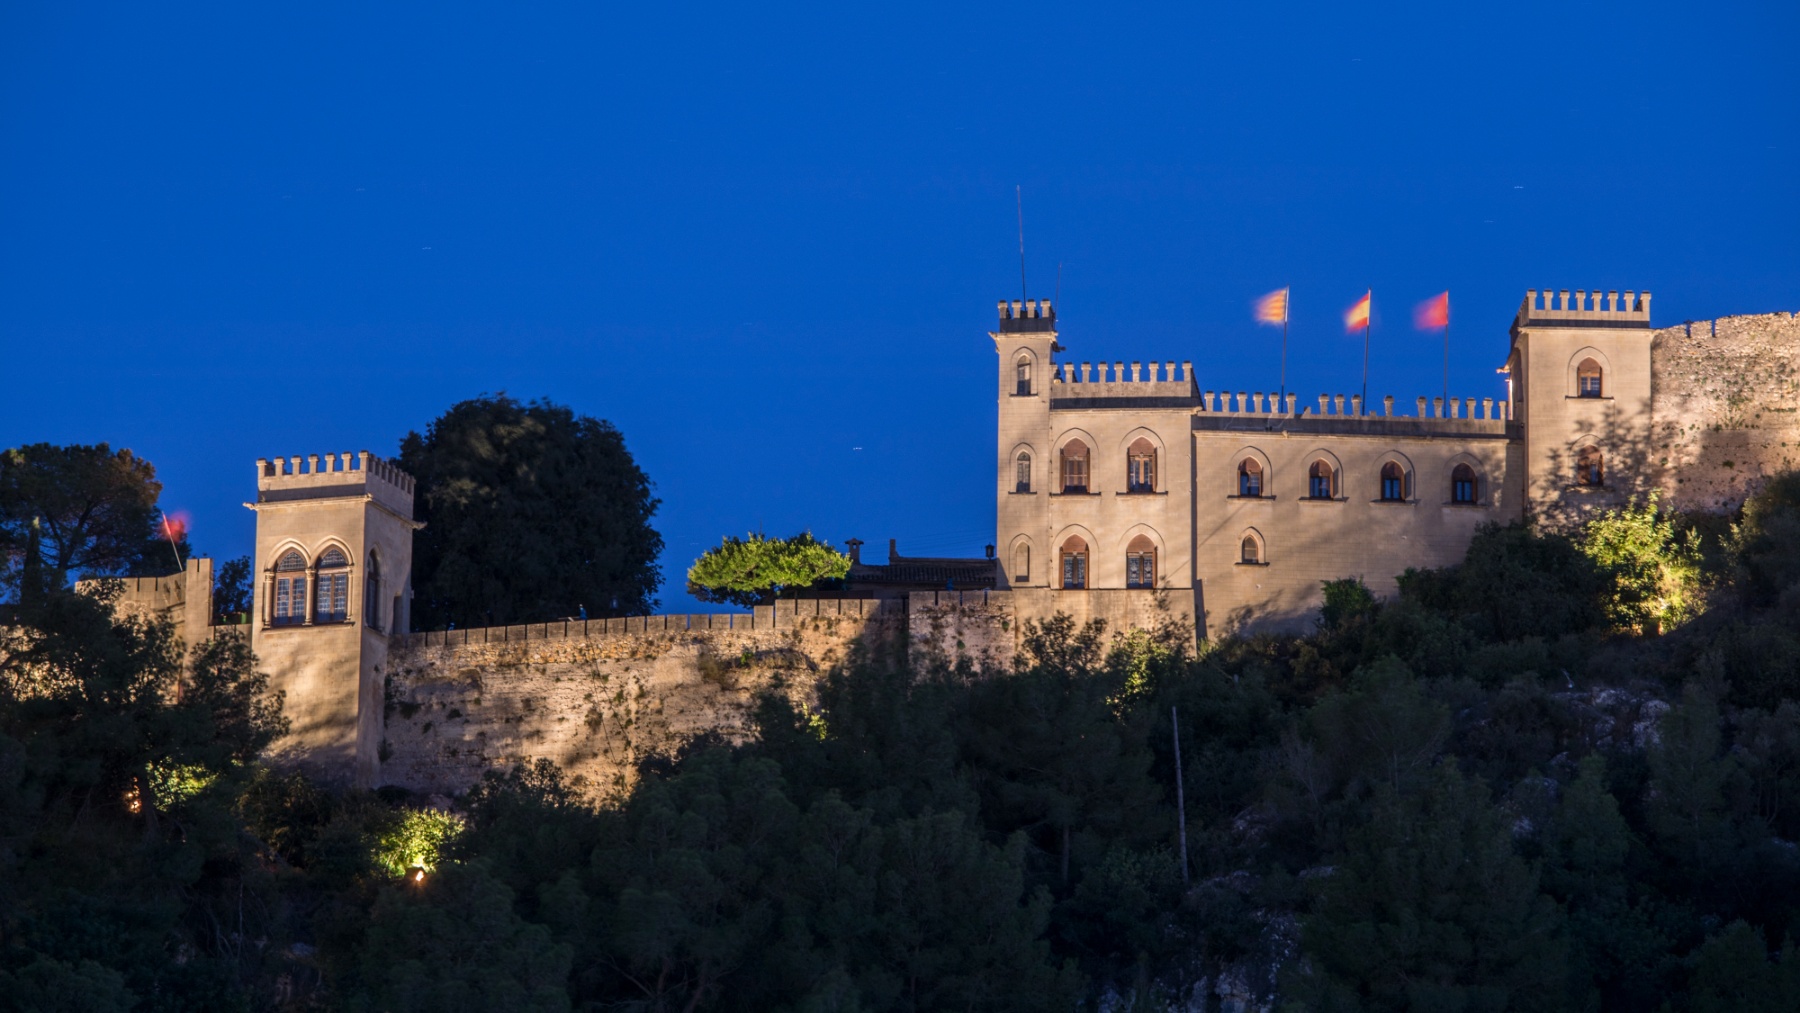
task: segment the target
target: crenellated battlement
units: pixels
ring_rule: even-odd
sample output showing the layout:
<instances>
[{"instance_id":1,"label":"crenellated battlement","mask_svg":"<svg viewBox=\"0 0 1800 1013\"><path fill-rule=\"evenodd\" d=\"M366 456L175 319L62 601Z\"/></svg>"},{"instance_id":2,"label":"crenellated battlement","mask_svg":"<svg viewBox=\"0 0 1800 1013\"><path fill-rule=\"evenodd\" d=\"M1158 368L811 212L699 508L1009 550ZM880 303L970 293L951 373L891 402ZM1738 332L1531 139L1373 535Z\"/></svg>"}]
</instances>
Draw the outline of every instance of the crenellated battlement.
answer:
<instances>
[{"instance_id":1,"label":"crenellated battlement","mask_svg":"<svg viewBox=\"0 0 1800 1013\"><path fill-rule=\"evenodd\" d=\"M1248 416L1274 418L1311 418L1338 417L1376 419L1391 418L1426 419L1430 418L1507 421L1509 412L1505 399L1451 397L1447 403L1443 397L1416 397L1414 416L1403 416L1395 412L1396 399L1389 395L1381 400L1379 413L1373 403L1365 405L1361 395L1317 394L1316 404L1301 404L1299 395L1256 392L1204 390L1200 394L1196 414Z\"/></svg>"},{"instance_id":2,"label":"crenellated battlement","mask_svg":"<svg viewBox=\"0 0 1800 1013\"><path fill-rule=\"evenodd\" d=\"M1592 290L1528 290L1515 318L1514 328L1531 325L1548 326L1649 326L1651 293L1627 290L1621 295L1617 290Z\"/></svg>"},{"instance_id":3,"label":"crenellated battlement","mask_svg":"<svg viewBox=\"0 0 1800 1013\"><path fill-rule=\"evenodd\" d=\"M256 460L259 499L264 502L346 495L370 494L411 516L415 479L396 465L368 451L299 455Z\"/></svg>"},{"instance_id":4,"label":"crenellated battlement","mask_svg":"<svg viewBox=\"0 0 1800 1013\"><path fill-rule=\"evenodd\" d=\"M1055 313L1051 300L1000 300L998 304L998 333L1056 333Z\"/></svg>"}]
</instances>

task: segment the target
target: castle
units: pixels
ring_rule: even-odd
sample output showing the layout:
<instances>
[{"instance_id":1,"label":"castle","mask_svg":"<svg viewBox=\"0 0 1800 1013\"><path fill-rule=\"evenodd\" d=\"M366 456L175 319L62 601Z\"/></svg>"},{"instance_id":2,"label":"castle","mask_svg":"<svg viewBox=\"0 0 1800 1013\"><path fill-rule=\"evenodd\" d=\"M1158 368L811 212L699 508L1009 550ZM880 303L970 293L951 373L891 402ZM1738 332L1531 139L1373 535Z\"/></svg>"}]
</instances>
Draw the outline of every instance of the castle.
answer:
<instances>
[{"instance_id":1,"label":"castle","mask_svg":"<svg viewBox=\"0 0 1800 1013\"><path fill-rule=\"evenodd\" d=\"M1001 302L993 339L998 357L995 541L988 560L903 560L891 549L887 568L857 563L851 576L873 590L860 596L776 601L737 615L666 615L415 633L409 625L413 481L396 466L364 451L257 460L254 611L247 628L253 650L284 698L291 728L275 757L339 781L453 793L495 768L546 757L601 787L624 786L642 760L706 733L741 739L758 693L785 692L804 705L817 674L869 643L997 664L1010 662L1025 623L1062 613L1122 630L1190 621L1200 636L1309 626L1326 580L1356 575L1384 596L1404 569L1457 563L1479 525L1534 516L1561 525L1654 491L1678 509L1733 510L1760 480L1800 458L1800 318L1779 312L1652 330L1649 292L1528 291L1511 325L1506 397L1396 400L1209 390L1184 361L1091 363L1061 359L1054 307L1047 301ZM128 582L125 604L171 616L188 641L246 627L195 628L210 611L210 565L197 559L184 575Z\"/></svg>"}]
</instances>

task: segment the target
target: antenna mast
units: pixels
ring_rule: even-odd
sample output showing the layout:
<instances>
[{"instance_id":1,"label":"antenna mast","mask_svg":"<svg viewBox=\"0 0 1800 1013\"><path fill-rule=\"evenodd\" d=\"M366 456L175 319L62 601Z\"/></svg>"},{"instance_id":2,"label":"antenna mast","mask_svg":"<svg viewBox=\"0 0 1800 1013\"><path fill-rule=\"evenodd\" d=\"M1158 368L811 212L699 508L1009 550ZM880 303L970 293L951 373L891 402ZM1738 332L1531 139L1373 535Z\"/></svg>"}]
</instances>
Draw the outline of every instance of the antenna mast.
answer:
<instances>
[{"instance_id":1,"label":"antenna mast","mask_svg":"<svg viewBox=\"0 0 1800 1013\"><path fill-rule=\"evenodd\" d=\"M1018 217L1018 227L1021 276L1021 300L1028 298L1028 293L1026 283L1025 254L1022 211L1022 188L1019 184L1015 188Z\"/></svg>"}]
</instances>

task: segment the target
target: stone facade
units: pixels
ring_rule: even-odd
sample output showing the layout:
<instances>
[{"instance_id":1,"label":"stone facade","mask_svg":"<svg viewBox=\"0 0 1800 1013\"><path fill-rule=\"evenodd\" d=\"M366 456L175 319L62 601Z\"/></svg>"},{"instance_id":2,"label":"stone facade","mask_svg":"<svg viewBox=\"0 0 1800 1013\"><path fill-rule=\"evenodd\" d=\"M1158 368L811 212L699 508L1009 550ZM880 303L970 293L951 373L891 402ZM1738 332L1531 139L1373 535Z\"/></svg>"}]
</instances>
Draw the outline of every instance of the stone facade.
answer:
<instances>
[{"instance_id":1,"label":"stone facade","mask_svg":"<svg viewBox=\"0 0 1800 1013\"><path fill-rule=\"evenodd\" d=\"M1513 320L1506 365L1510 393L1503 399L1318 397L1204 390L1185 361L1090 363L1061 360L1053 306L1046 302L1002 303L994 340L999 359L994 560L891 560L887 567L861 566L868 597L782 603L741 616L671 616L408 634L413 480L370 453L259 461L252 647L286 698L293 729L274 756L337 780L454 792L487 770L547 757L604 790L626 786L646 757L673 753L700 734L742 739L757 694L776 690L808 704L820 675L858 649L1004 668L1012 664L1027 624L1061 614L1104 621L1113 632L1189 623L1200 636L1310 627L1324 581L1354 575L1389 596L1404 569L1456 563L1479 525L1530 516L1566 524L1658 488L1677 507L1729 511L1763 478L1800 457L1800 322L1784 313L1651 330L1649 293L1530 291ZM139 587L128 597L144 608L192 619L194 574L181 585ZM922 591L936 582L996 589Z\"/></svg>"},{"instance_id":2,"label":"stone facade","mask_svg":"<svg viewBox=\"0 0 1800 1013\"><path fill-rule=\"evenodd\" d=\"M1062 361L1054 308L1045 301L1002 302L993 338L999 359L995 521L1002 587L1040 591L1041 610L1021 612L1025 619L1080 609L1079 601L1099 591L1143 584L1191 598L1201 636L1259 630L1303 630L1317 613L1323 581L1356 575L1382 596L1396 593L1396 577L1409 567L1437 567L1459 561L1478 525L1532 516L1552 526L1571 525L1660 489L1669 504L1685 509L1732 510L1766 476L1800 458L1800 325L1791 314L1772 314L1652 331L1649 292L1528 291L1512 323L1505 398L1415 398L1410 407L1388 396L1365 406L1360 396L1324 395L1304 405L1296 394L1204 390L1186 363Z\"/></svg>"}]
</instances>

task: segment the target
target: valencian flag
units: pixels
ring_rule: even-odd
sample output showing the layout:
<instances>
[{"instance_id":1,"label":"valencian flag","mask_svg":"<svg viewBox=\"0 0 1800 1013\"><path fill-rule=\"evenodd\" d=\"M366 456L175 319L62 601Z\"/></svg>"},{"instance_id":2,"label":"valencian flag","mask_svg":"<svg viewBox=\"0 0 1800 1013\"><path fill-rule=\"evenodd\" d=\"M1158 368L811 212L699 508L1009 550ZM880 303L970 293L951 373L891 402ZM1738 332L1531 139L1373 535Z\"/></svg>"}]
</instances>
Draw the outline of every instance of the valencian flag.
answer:
<instances>
[{"instance_id":1,"label":"valencian flag","mask_svg":"<svg viewBox=\"0 0 1800 1013\"><path fill-rule=\"evenodd\" d=\"M1420 303L1415 309L1415 326L1421 330L1433 330L1449 327L1449 297L1447 291L1437 296Z\"/></svg>"},{"instance_id":2,"label":"valencian flag","mask_svg":"<svg viewBox=\"0 0 1800 1013\"><path fill-rule=\"evenodd\" d=\"M1265 295L1254 303L1254 316L1257 323L1276 325L1287 324L1288 314L1289 288L1284 288Z\"/></svg>"},{"instance_id":3,"label":"valencian flag","mask_svg":"<svg viewBox=\"0 0 1800 1013\"><path fill-rule=\"evenodd\" d=\"M1346 328L1349 333L1359 328L1366 329L1370 326L1370 313L1372 292L1366 292L1364 296L1353 305L1347 312L1345 316Z\"/></svg>"}]
</instances>

